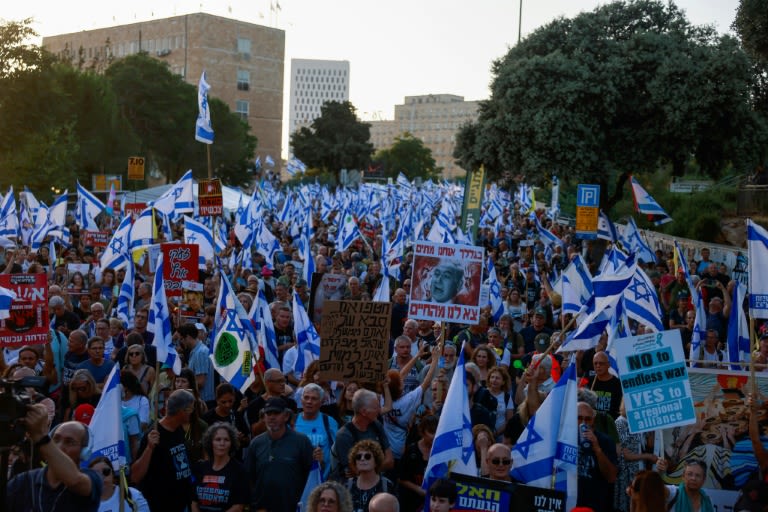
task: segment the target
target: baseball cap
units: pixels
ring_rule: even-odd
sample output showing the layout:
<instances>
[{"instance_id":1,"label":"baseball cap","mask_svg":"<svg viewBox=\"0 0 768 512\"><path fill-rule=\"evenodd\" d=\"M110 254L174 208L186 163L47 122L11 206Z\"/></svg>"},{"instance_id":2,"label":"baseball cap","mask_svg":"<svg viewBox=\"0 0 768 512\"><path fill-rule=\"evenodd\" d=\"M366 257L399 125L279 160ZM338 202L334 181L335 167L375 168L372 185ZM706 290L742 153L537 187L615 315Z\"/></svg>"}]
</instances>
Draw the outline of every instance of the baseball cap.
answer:
<instances>
[{"instance_id":1,"label":"baseball cap","mask_svg":"<svg viewBox=\"0 0 768 512\"><path fill-rule=\"evenodd\" d=\"M89 404L81 404L75 409L74 416L75 421L77 421L86 425L89 425L93 416L95 409L93 405Z\"/></svg>"},{"instance_id":2,"label":"baseball cap","mask_svg":"<svg viewBox=\"0 0 768 512\"><path fill-rule=\"evenodd\" d=\"M546 351L549 347L550 343L550 335L545 333L539 333L534 339L535 351L542 353Z\"/></svg>"},{"instance_id":3,"label":"baseball cap","mask_svg":"<svg viewBox=\"0 0 768 512\"><path fill-rule=\"evenodd\" d=\"M269 268L265 266L261 270L261 275L264 276L271 276L273 275L273 271Z\"/></svg>"},{"instance_id":4,"label":"baseball cap","mask_svg":"<svg viewBox=\"0 0 768 512\"><path fill-rule=\"evenodd\" d=\"M282 398L278 397L270 397L266 402L263 408L264 413L275 412L281 412L285 411L288 407L286 403Z\"/></svg>"},{"instance_id":5,"label":"baseball cap","mask_svg":"<svg viewBox=\"0 0 768 512\"><path fill-rule=\"evenodd\" d=\"M538 307L534 309L534 315L540 315L546 317L546 312L544 308Z\"/></svg>"}]
</instances>

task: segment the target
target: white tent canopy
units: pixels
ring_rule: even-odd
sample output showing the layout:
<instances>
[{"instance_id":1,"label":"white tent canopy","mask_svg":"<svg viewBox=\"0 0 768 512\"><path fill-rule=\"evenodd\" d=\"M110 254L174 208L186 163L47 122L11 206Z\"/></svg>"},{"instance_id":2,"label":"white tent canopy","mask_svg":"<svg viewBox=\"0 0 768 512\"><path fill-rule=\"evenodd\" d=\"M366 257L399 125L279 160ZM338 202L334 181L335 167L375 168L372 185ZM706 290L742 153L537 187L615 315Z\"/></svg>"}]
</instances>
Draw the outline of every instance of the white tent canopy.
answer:
<instances>
[{"instance_id":1,"label":"white tent canopy","mask_svg":"<svg viewBox=\"0 0 768 512\"><path fill-rule=\"evenodd\" d=\"M171 188L174 184L167 184L136 191L128 191L124 190L122 193L127 196L125 201L129 203L138 202L149 203L156 200ZM223 207L227 211L232 212L236 211L238 207L241 197L244 205L250 200L250 195L242 193L239 189L222 185ZM196 199L198 195L197 179L192 190Z\"/></svg>"}]
</instances>

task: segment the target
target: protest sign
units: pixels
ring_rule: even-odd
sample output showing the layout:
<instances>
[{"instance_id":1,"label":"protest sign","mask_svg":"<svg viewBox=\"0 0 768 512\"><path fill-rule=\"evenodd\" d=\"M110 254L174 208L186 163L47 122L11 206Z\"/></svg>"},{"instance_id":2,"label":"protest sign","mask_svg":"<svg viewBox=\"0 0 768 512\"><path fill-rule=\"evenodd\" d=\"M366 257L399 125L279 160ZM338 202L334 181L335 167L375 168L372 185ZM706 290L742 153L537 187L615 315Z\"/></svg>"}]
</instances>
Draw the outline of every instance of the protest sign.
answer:
<instances>
[{"instance_id":1,"label":"protest sign","mask_svg":"<svg viewBox=\"0 0 768 512\"><path fill-rule=\"evenodd\" d=\"M135 219L139 214L147 208L147 202L136 202L130 203L126 202L125 205L125 212L124 212L126 216L131 216Z\"/></svg>"},{"instance_id":2,"label":"protest sign","mask_svg":"<svg viewBox=\"0 0 768 512\"><path fill-rule=\"evenodd\" d=\"M112 233L104 231L92 231L84 230L84 245L87 247L106 247L111 239Z\"/></svg>"},{"instance_id":3,"label":"protest sign","mask_svg":"<svg viewBox=\"0 0 768 512\"><path fill-rule=\"evenodd\" d=\"M169 244L161 244L161 249L163 257L163 278L166 296L178 298L182 296L182 285L183 281L197 281L199 276L198 260L199 254L199 246L194 244L167 243Z\"/></svg>"},{"instance_id":4,"label":"protest sign","mask_svg":"<svg viewBox=\"0 0 768 512\"><path fill-rule=\"evenodd\" d=\"M630 433L654 431L663 428L682 426L695 423L695 415L685 359L679 330L673 330L625 338L614 345Z\"/></svg>"},{"instance_id":5,"label":"protest sign","mask_svg":"<svg viewBox=\"0 0 768 512\"><path fill-rule=\"evenodd\" d=\"M445 321L466 324L479 324L480 308L480 298L484 251L482 247L452 244L442 244L427 242L417 242L414 246L412 281L409 309L409 318Z\"/></svg>"},{"instance_id":6,"label":"protest sign","mask_svg":"<svg viewBox=\"0 0 768 512\"><path fill-rule=\"evenodd\" d=\"M311 313L312 323L320 323L322 318L323 309L325 301L337 300L341 300L345 290L347 282L346 275L323 273L314 273L312 279L312 286L308 308Z\"/></svg>"},{"instance_id":7,"label":"protest sign","mask_svg":"<svg viewBox=\"0 0 768 512\"><path fill-rule=\"evenodd\" d=\"M352 380L365 383L378 383L387 370L388 343L390 335L391 303L352 301L328 301L324 303L321 327L320 371L325 381L343 381Z\"/></svg>"},{"instance_id":8,"label":"protest sign","mask_svg":"<svg viewBox=\"0 0 768 512\"><path fill-rule=\"evenodd\" d=\"M0 274L0 285L14 292L17 298L12 301L9 318L0 321L0 346L17 348L26 345L44 344L48 342L49 329L48 300L48 291L47 278L45 274Z\"/></svg>"},{"instance_id":9,"label":"protest sign","mask_svg":"<svg viewBox=\"0 0 768 512\"><path fill-rule=\"evenodd\" d=\"M217 177L212 179L200 179L198 185L198 194L199 216L214 216L223 214L223 200L221 182Z\"/></svg>"},{"instance_id":10,"label":"protest sign","mask_svg":"<svg viewBox=\"0 0 768 512\"><path fill-rule=\"evenodd\" d=\"M187 323L193 323L202 322L204 315L204 307L203 284L195 281L182 281L182 288L183 294L180 306L180 315L183 321Z\"/></svg>"},{"instance_id":11,"label":"protest sign","mask_svg":"<svg viewBox=\"0 0 768 512\"><path fill-rule=\"evenodd\" d=\"M90 265L86 263L67 263L67 280L68 284L66 288L68 293L73 299L77 301L79 296L89 293L90 280L89 279Z\"/></svg>"}]
</instances>

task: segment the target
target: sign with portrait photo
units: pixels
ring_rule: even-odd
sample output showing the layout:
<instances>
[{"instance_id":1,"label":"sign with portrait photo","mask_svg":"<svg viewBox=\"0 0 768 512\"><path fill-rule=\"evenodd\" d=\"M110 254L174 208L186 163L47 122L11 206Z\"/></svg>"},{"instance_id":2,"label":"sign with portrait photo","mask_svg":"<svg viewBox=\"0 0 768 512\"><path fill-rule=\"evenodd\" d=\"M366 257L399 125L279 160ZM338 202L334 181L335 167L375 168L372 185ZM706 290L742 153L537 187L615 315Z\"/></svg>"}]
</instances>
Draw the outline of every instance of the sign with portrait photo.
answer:
<instances>
[{"instance_id":1,"label":"sign with portrait photo","mask_svg":"<svg viewBox=\"0 0 768 512\"><path fill-rule=\"evenodd\" d=\"M35 345L49 343L48 285L46 274L0 274L0 286L10 290L16 294L16 299L12 300L9 318L0 321L0 346L18 348L25 345Z\"/></svg>"},{"instance_id":2,"label":"sign with portrait photo","mask_svg":"<svg viewBox=\"0 0 768 512\"><path fill-rule=\"evenodd\" d=\"M481 304L480 300L484 255L484 248L475 246L451 244L441 244L429 242L416 242L414 248L413 267L409 311L410 318L450 322L464 324L479 324Z\"/></svg>"}]
</instances>

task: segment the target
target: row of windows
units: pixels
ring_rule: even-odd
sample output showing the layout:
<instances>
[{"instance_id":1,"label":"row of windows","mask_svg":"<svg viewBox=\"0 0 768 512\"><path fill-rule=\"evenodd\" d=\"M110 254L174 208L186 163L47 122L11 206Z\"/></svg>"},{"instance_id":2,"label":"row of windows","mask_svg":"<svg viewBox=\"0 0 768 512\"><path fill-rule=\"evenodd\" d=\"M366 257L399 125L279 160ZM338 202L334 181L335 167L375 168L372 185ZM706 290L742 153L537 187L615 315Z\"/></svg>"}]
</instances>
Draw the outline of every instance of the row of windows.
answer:
<instances>
[{"instance_id":1,"label":"row of windows","mask_svg":"<svg viewBox=\"0 0 768 512\"><path fill-rule=\"evenodd\" d=\"M331 94L325 95L319 98L315 98L311 99L307 98L298 98L297 104L301 105L304 104L322 104L327 101L342 101L345 99L341 93L333 93Z\"/></svg>"},{"instance_id":2,"label":"row of windows","mask_svg":"<svg viewBox=\"0 0 768 512\"><path fill-rule=\"evenodd\" d=\"M347 70L329 69L307 69L301 68L297 70L297 75L309 75L332 76L347 76Z\"/></svg>"},{"instance_id":3,"label":"row of windows","mask_svg":"<svg viewBox=\"0 0 768 512\"><path fill-rule=\"evenodd\" d=\"M297 75L295 78L296 83L304 83L302 82L311 83L345 83L345 79L341 78L321 77L303 77Z\"/></svg>"},{"instance_id":4,"label":"row of windows","mask_svg":"<svg viewBox=\"0 0 768 512\"><path fill-rule=\"evenodd\" d=\"M331 89L326 90L324 87L322 91L318 90L304 91L297 91L296 96L299 97L314 97L312 98L321 97L325 97L336 96L338 91L339 96L342 92L346 92L346 87L339 87L338 89L334 88L331 93Z\"/></svg>"},{"instance_id":5,"label":"row of windows","mask_svg":"<svg viewBox=\"0 0 768 512\"><path fill-rule=\"evenodd\" d=\"M400 113L402 117L427 119L434 118L455 117L460 118L473 118L477 115L474 110L441 109L434 110L431 109L427 110L417 110L401 111Z\"/></svg>"}]
</instances>

